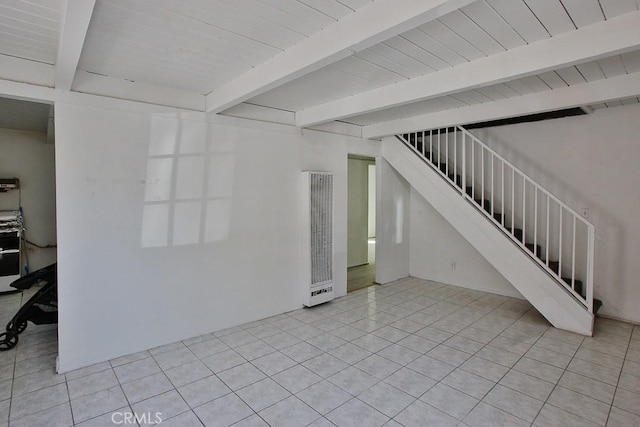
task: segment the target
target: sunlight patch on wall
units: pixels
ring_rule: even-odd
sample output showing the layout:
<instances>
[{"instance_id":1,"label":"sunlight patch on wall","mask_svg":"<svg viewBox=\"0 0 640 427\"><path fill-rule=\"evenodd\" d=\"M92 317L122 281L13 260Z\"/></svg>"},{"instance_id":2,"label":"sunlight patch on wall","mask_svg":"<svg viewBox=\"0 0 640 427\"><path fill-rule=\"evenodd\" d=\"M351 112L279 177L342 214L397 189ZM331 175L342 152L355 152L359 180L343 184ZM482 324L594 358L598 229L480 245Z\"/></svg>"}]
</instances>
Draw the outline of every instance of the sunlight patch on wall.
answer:
<instances>
[{"instance_id":1,"label":"sunlight patch on wall","mask_svg":"<svg viewBox=\"0 0 640 427\"><path fill-rule=\"evenodd\" d=\"M229 141L226 132L213 132L207 123L157 116L151 118L149 153L147 165L141 241L141 247L147 248L198 244L225 240L229 238L235 166L235 144Z\"/></svg>"}]
</instances>

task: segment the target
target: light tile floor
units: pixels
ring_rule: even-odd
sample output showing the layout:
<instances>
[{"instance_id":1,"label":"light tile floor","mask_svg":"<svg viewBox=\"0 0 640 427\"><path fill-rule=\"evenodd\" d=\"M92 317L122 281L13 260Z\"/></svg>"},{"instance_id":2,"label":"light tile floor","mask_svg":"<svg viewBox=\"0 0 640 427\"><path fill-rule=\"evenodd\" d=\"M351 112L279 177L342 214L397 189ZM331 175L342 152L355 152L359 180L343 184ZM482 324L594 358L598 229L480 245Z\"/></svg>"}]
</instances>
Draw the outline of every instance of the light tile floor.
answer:
<instances>
[{"instance_id":1,"label":"light tile floor","mask_svg":"<svg viewBox=\"0 0 640 427\"><path fill-rule=\"evenodd\" d=\"M0 353L0 424L13 426L111 426L135 412L144 426L154 422L157 411L164 426L381 426L627 426L640 426L640 327L599 317L593 339L554 329L525 301L410 278L383 286L370 287L318 307L296 311L112 360L62 375L53 373L57 348L55 327L29 325L15 350ZM7 320L20 304L20 295L0 297L0 319Z\"/></svg>"}]
</instances>

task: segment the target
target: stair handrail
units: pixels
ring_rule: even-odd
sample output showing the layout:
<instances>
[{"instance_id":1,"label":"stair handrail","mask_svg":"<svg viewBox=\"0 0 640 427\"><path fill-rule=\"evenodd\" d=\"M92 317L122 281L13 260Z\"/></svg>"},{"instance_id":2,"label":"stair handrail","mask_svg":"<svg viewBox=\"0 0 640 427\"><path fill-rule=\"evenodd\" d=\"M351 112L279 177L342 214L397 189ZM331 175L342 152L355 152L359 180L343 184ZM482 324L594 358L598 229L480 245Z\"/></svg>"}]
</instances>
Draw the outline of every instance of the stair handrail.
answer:
<instances>
[{"instance_id":1,"label":"stair handrail","mask_svg":"<svg viewBox=\"0 0 640 427\"><path fill-rule=\"evenodd\" d=\"M594 225L544 187L532 179L521 170L460 125L456 125L445 129L446 141L446 168L444 172L433 164L433 150L430 151L430 159L425 154L425 136L429 136L430 146L433 147L434 130L438 131L438 148L440 144L440 129L431 129L395 135L417 154L427 161L433 169L451 183L451 179L448 175L449 166L448 149L449 128L454 128L454 175L453 184L461 193L463 197L475 205L480 207L481 212L505 231L508 231L504 217L504 168L503 172L502 193L503 216L502 223L498 222L493 215L493 208L491 214L475 201L475 194L467 194L466 188L467 158L465 138L470 138L472 142L481 147L483 156L485 149L492 156L511 169L513 174L517 173L523 180L523 188L527 180L535 189L536 211L535 221L537 226L537 191L543 193L549 200L553 200L560 207L559 216L559 223L562 228L562 210L569 212L573 220L572 279L571 287L562 278L562 232L559 241L559 264L557 273L549 267L549 204L547 200L547 221L546 262L542 261L535 252L537 241L537 233L534 237L534 252L525 246L525 223L522 227L523 241L516 239L514 233L505 233L524 250L533 254L532 258L550 274L561 286L572 294L589 312L593 314L593 273L594 263L595 229ZM587 233L585 293L584 297L572 288L575 281L575 259L576 221L583 223L587 229ZM461 174L461 186L456 185L455 178L458 161L456 152L457 148L457 131L462 133ZM422 152L410 144L412 134L417 142L419 135L422 135ZM484 156L482 159L483 177L482 191L484 191ZM492 158L492 198L491 202L493 207L493 162ZM515 229L513 209L511 229ZM523 216L525 209L525 200L523 191ZM472 181L472 187L475 193L475 183ZM512 192L515 185L515 181L512 181ZM472 164L472 172L475 165L475 160ZM402 135L409 135L408 140ZM438 149L438 157L442 153ZM475 146L471 145L473 151Z\"/></svg>"}]
</instances>

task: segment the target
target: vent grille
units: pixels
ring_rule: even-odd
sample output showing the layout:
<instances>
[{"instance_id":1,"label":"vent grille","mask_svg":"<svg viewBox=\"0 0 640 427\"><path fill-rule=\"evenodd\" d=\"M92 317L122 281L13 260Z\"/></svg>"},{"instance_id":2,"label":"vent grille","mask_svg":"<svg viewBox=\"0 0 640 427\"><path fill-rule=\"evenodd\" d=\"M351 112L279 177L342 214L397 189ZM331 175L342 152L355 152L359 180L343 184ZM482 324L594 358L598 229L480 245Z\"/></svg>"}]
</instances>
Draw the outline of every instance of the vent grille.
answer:
<instances>
[{"instance_id":1,"label":"vent grille","mask_svg":"<svg viewBox=\"0 0 640 427\"><path fill-rule=\"evenodd\" d=\"M333 232L332 228L333 196L333 176L329 174L312 173L310 178L311 228L311 285L314 285L332 280L332 256Z\"/></svg>"}]
</instances>

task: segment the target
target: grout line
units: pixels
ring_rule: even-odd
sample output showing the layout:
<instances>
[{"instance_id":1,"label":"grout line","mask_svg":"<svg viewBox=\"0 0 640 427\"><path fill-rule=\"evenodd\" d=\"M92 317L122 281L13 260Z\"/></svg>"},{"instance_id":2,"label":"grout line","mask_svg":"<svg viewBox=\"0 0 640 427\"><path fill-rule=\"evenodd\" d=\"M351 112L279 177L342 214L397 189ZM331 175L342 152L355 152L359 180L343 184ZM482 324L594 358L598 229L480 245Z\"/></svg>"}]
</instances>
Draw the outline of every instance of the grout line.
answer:
<instances>
[{"instance_id":1,"label":"grout line","mask_svg":"<svg viewBox=\"0 0 640 427\"><path fill-rule=\"evenodd\" d=\"M608 423L618 390L620 379L622 375L629 350L629 347L631 343L633 332L635 327L633 327L627 343L627 348L625 352L625 355L623 359L623 363L621 367L616 384L614 393L611 404L609 407L605 424Z\"/></svg>"}]
</instances>

